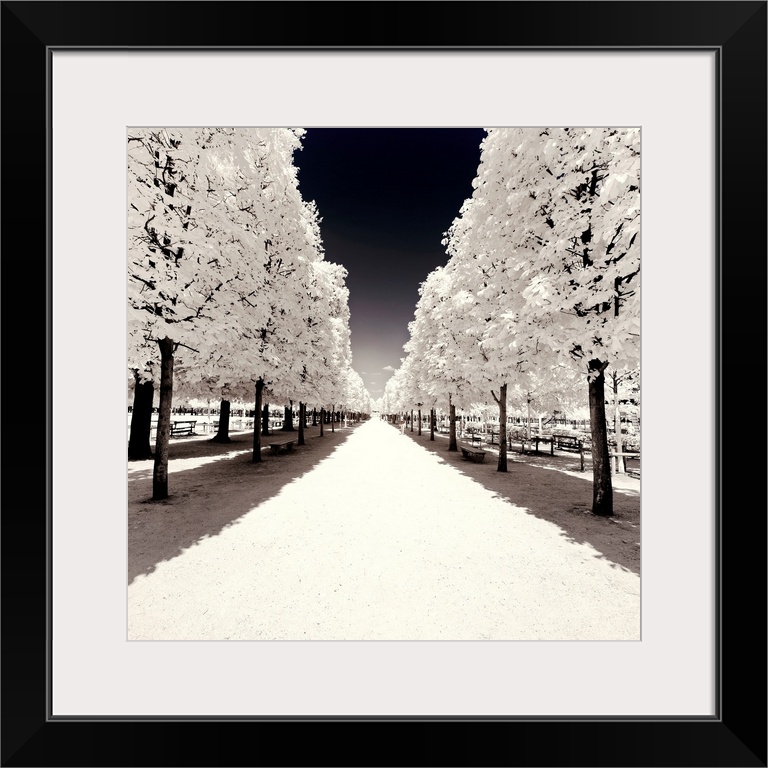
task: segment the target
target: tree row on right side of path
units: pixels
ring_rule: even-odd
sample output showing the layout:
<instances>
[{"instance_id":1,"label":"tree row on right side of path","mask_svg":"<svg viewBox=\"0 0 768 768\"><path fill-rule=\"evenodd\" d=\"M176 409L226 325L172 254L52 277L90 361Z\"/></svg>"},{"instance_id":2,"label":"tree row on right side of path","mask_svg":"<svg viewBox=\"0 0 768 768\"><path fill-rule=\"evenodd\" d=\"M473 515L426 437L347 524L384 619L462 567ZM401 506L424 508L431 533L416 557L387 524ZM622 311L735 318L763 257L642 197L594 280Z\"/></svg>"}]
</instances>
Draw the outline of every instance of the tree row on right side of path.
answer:
<instances>
[{"instance_id":1,"label":"tree row on right side of path","mask_svg":"<svg viewBox=\"0 0 768 768\"><path fill-rule=\"evenodd\" d=\"M593 460L593 513L604 517L614 514L606 407L606 374L615 380L637 378L640 359L640 128L559 129L508 128L487 130L472 196L466 200L443 241L449 258L423 281L402 364L388 383L381 407L385 412L441 404L449 409L451 429L449 451L457 450L455 428L456 410L495 402L499 413L499 471L506 471L506 419L508 398L561 405L580 401L579 391L584 391L588 402Z\"/></svg>"}]
</instances>

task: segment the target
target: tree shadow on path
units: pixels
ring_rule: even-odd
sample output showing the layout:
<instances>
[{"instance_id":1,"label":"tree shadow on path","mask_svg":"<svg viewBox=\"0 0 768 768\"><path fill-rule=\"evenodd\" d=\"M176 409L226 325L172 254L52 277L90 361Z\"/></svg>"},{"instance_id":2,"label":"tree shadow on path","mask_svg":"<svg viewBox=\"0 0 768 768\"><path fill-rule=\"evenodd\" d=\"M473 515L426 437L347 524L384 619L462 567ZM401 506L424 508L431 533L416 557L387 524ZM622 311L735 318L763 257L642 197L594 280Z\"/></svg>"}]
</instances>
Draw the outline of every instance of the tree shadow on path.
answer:
<instances>
[{"instance_id":1,"label":"tree shadow on path","mask_svg":"<svg viewBox=\"0 0 768 768\"><path fill-rule=\"evenodd\" d=\"M406 434L422 447L436 454L447 464L479 483L502 499L524 509L530 514L555 524L561 528L568 539L576 543L589 544L616 567L621 567L639 575L641 563L640 530L640 496L636 493L621 493L614 489L614 516L610 518L596 516L591 512L592 500L592 477L590 469L581 477L574 477L557 468L573 470L575 460L568 456L526 456L512 452L508 452L508 469L506 473L497 471L497 454L487 453L483 463L465 460L460 450L455 452L448 451L447 441L437 438L430 442L428 430L421 436L406 430Z\"/></svg>"},{"instance_id":2,"label":"tree shadow on path","mask_svg":"<svg viewBox=\"0 0 768 768\"><path fill-rule=\"evenodd\" d=\"M280 493L284 486L306 474L343 444L354 428L337 427L334 433L326 426L323 438L319 437L319 428L308 428L305 434L306 445L294 447L291 452L274 455L264 450L262 463L252 463L252 432L232 436L232 442L227 444L212 443L208 440L175 442L170 445L169 499L152 502L152 461L130 463L128 485L128 584L132 583L138 576L152 573L160 562L171 560L204 539L217 535L251 510ZM271 443L298 438L296 433L277 432L261 440Z\"/></svg>"}]
</instances>

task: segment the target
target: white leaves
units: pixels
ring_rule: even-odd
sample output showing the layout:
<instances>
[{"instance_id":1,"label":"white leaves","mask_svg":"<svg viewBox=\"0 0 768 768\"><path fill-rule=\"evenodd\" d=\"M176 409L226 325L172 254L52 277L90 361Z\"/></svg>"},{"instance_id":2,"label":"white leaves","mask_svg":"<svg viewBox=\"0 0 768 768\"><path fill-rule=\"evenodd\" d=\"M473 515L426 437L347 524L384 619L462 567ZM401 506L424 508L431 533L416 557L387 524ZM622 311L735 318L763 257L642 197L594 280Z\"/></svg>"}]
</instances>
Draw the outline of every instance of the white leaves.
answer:
<instances>
[{"instance_id":1,"label":"white leaves","mask_svg":"<svg viewBox=\"0 0 768 768\"><path fill-rule=\"evenodd\" d=\"M348 292L343 282L347 272L338 265L323 265L317 207L301 199L293 156L304 130L212 128L132 132L129 144L129 329L144 329L151 336L153 325L195 350L180 355L177 372L188 388L216 386L218 381L250 390L256 378L279 379L286 390L297 391L329 367L327 360L343 368L350 361Z\"/></svg>"},{"instance_id":2,"label":"white leaves","mask_svg":"<svg viewBox=\"0 0 768 768\"><path fill-rule=\"evenodd\" d=\"M631 184L629 173L609 173L604 180L600 192L600 196L601 202L608 200L614 200L625 194ZM636 181L634 178L632 181Z\"/></svg>"},{"instance_id":3,"label":"white leaves","mask_svg":"<svg viewBox=\"0 0 768 768\"><path fill-rule=\"evenodd\" d=\"M473 390L479 382L498 381L512 369L520 381L547 378L546 372L577 364L582 372L590 356L610 357L628 366L639 359L639 202L639 129L504 129L490 129L481 146L482 152L472 198L464 202L446 237L449 263L433 272L422 286L409 342L405 346L410 371L418 373L416 385L436 395Z\"/></svg>"}]
</instances>

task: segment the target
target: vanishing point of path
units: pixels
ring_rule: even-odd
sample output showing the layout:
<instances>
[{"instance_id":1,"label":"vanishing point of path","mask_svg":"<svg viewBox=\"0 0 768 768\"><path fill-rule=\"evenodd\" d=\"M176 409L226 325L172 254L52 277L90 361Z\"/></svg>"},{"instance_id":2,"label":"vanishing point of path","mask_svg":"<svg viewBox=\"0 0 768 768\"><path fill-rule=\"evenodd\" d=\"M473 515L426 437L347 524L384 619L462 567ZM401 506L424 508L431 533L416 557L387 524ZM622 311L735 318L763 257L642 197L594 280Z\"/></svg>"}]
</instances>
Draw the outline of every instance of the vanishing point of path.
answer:
<instances>
[{"instance_id":1,"label":"vanishing point of path","mask_svg":"<svg viewBox=\"0 0 768 768\"><path fill-rule=\"evenodd\" d=\"M505 501L386 423L374 419L355 428L344 443L318 464L222 530L136 578L128 588L128 640L640 640L640 577L603 559L593 547L568 540L561 529Z\"/></svg>"}]
</instances>

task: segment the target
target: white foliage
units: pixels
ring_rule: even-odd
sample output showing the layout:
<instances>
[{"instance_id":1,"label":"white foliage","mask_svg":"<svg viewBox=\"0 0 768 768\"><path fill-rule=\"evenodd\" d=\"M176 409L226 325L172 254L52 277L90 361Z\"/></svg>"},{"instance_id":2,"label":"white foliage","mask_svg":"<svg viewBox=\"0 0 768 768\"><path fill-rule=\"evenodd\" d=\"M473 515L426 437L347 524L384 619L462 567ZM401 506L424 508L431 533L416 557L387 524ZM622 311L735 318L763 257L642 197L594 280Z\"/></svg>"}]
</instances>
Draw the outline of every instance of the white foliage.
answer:
<instances>
[{"instance_id":1,"label":"white foliage","mask_svg":"<svg viewBox=\"0 0 768 768\"><path fill-rule=\"evenodd\" d=\"M510 396L562 402L566 371L586 371L591 359L633 368L639 361L640 304L639 287L640 253L640 134L638 129L514 129L488 129L471 198L465 201L443 242L450 257L446 265L433 271L422 286L403 369L412 380L404 390L399 378L389 394L393 402L401 402L401 392L422 388L440 398L450 393L459 401L488 402L490 392L507 382Z\"/></svg>"},{"instance_id":2,"label":"white foliage","mask_svg":"<svg viewBox=\"0 0 768 768\"><path fill-rule=\"evenodd\" d=\"M299 148L303 129L143 129L130 132L129 143L129 366L143 371L157 357L155 340L168 336L178 343L174 373L180 392L193 396L251 400L257 380L262 380L270 397L323 403L348 396L347 379L350 361L348 296L344 268L324 262L317 207L301 198L293 155Z\"/></svg>"}]
</instances>

